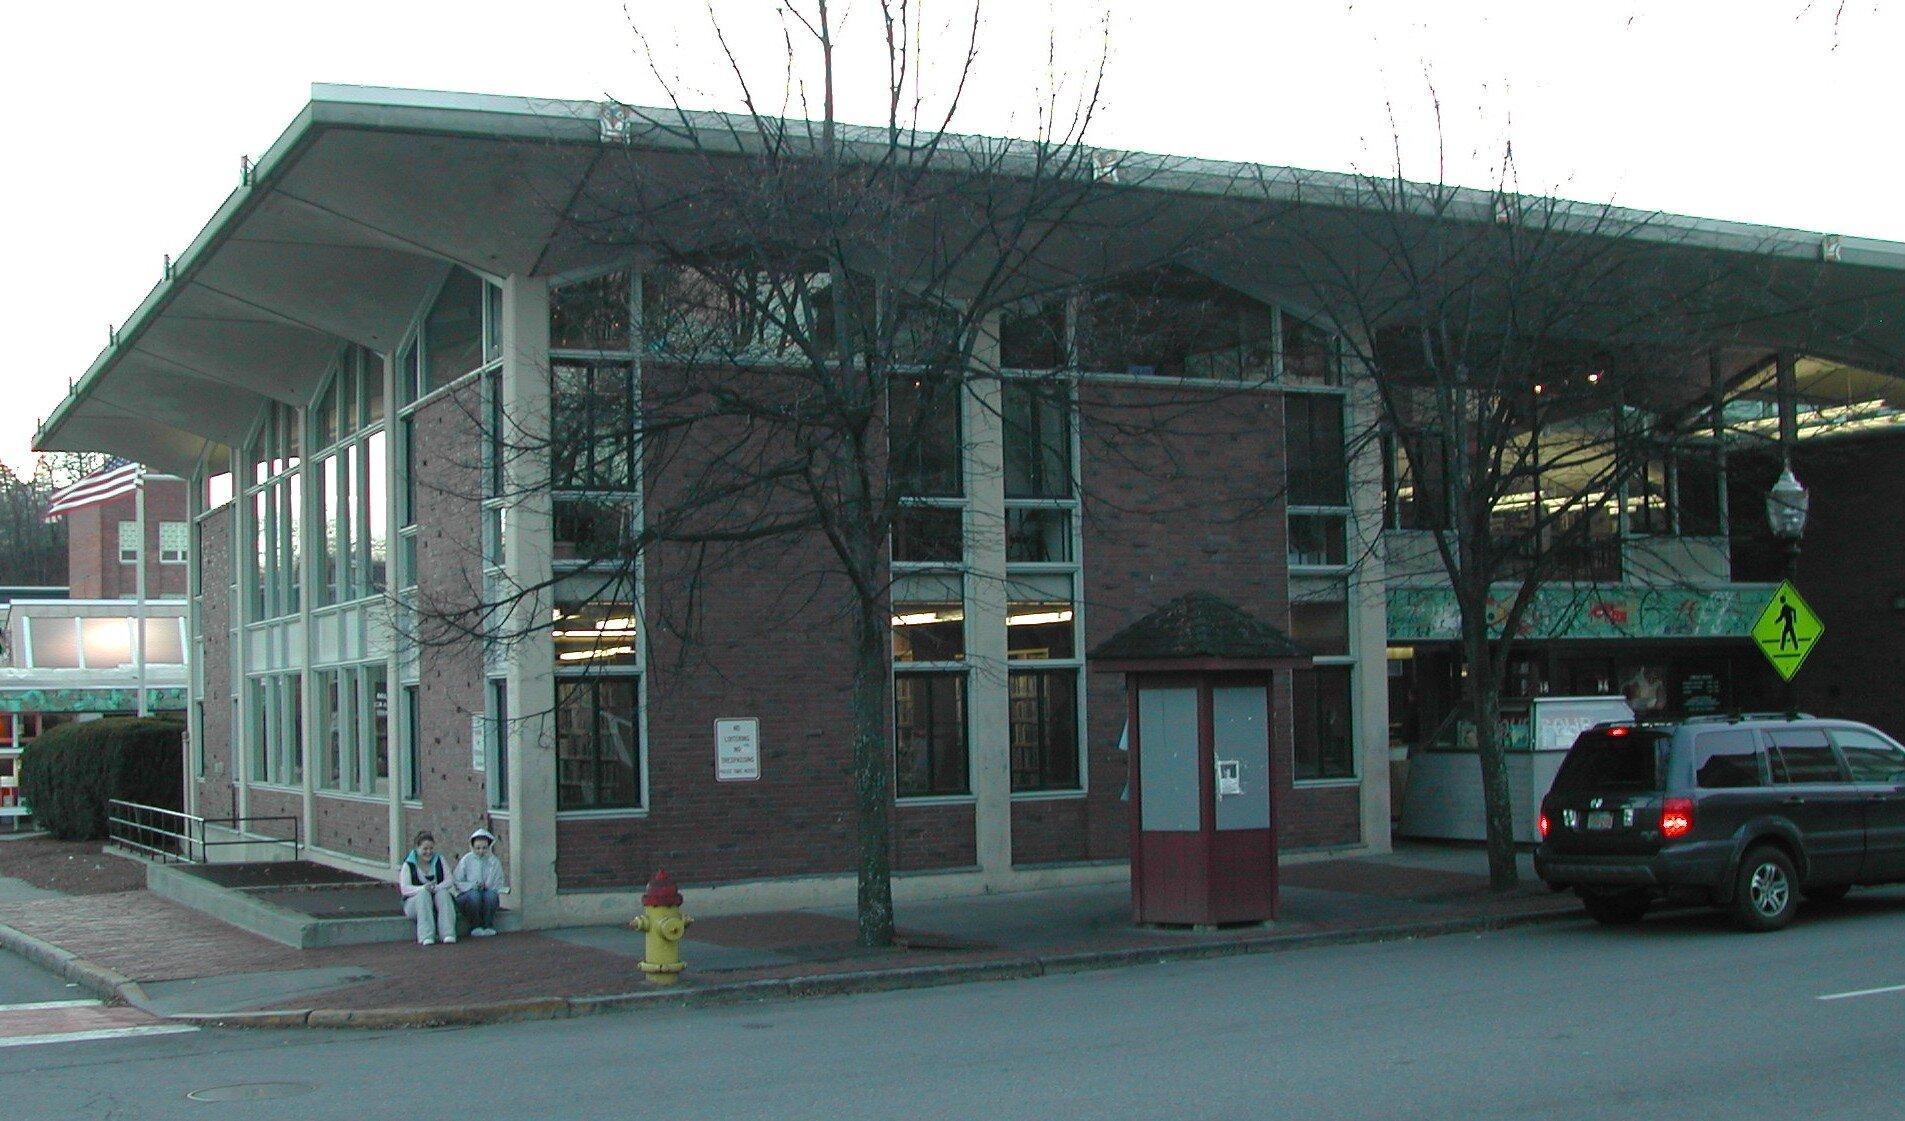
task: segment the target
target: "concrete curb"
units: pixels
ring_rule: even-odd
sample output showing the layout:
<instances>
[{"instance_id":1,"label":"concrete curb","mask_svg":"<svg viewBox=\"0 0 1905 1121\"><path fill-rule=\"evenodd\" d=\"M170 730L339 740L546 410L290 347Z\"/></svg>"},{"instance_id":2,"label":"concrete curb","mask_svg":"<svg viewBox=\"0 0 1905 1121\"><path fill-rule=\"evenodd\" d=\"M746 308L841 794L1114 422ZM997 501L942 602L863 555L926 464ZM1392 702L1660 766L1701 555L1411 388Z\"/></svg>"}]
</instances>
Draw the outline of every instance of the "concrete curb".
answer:
<instances>
[{"instance_id":1,"label":"concrete curb","mask_svg":"<svg viewBox=\"0 0 1905 1121\"><path fill-rule=\"evenodd\" d=\"M51 971L97 996L107 1000L120 1000L144 1009L147 997L139 983L115 971L85 960L60 947L33 937L5 924L0 924L0 947L12 952Z\"/></svg>"},{"instance_id":2,"label":"concrete curb","mask_svg":"<svg viewBox=\"0 0 1905 1121\"><path fill-rule=\"evenodd\" d=\"M1577 917L1577 909L1543 907L1486 915L1408 923L1165 946L1023 955L997 960L865 970L803 977L758 979L589 997L543 997L459 1005L405 1008L276 1010L255 1012L186 1014L169 1017L175 1021L231 1028L328 1028L385 1029L460 1026L573 1018L642 1007L691 1008L1011 980L1157 964L1504 930Z\"/></svg>"}]
</instances>

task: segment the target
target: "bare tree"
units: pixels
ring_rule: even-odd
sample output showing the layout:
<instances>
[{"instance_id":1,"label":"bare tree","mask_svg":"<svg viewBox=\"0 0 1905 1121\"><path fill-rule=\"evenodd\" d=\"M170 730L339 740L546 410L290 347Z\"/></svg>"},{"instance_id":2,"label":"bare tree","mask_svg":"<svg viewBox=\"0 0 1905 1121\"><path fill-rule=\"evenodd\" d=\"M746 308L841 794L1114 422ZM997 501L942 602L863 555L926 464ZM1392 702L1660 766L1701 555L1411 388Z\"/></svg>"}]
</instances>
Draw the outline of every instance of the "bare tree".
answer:
<instances>
[{"instance_id":1,"label":"bare tree","mask_svg":"<svg viewBox=\"0 0 1905 1121\"><path fill-rule=\"evenodd\" d=\"M628 338L628 285L639 291L641 379L601 376L584 363L552 363L551 437L532 439L514 419L468 395L464 406L500 457L543 456L557 491L642 490L639 528L622 498L560 504L557 531L602 589L649 586L649 631L669 635L677 658L692 659L711 581L738 573L770 577L788 615L815 604L841 612L852 665L848 704L860 941L877 946L893 940L891 809L895 792L891 705L893 549L928 548L949 529L914 500L942 493L968 454L957 419L970 398L995 403L1001 315L1064 288L1110 230L1092 211L1110 181L1082 141L1098 106L1101 53L1076 89L1055 81L1033 108L1041 130L1033 140L993 140L954 132L986 26L977 8L955 34L931 33L908 0L884 0L871 10L884 58L883 122L865 127L839 121L840 13L825 0L780 8L787 66L780 75L751 72L717 19L712 28L744 111L723 115L691 109L656 51L651 72L672 103L659 111L616 103L604 119L640 158L616 160L575 197L559 200L563 240L637 265L602 280L594 303L586 281L557 302L557 330L572 340ZM420 641L549 641L548 625L514 607L550 589L472 582L416 606ZM929 53L949 38L956 46L937 92L922 89ZM1070 385L1055 372L1032 391L1069 409ZM590 417L632 415L632 428L604 434ZM495 471L486 496L496 498L505 472Z\"/></svg>"},{"instance_id":2,"label":"bare tree","mask_svg":"<svg viewBox=\"0 0 1905 1121\"><path fill-rule=\"evenodd\" d=\"M67 583L66 526L63 519L48 523L44 516L50 497L57 488L48 458L43 456L33 476L22 479L4 465L0 465L0 583L55 586Z\"/></svg>"},{"instance_id":3,"label":"bare tree","mask_svg":"<svg viewBox=\"0 0 1905 1121\"><path fill-rule=\"evenodd\" d=\"M1723 372L1752 354L1755 329L1764 319L1803 320L1820 305L1800 266L1776 281L1771 258L1746 245L1724 251L1696 245L1687 229L1664 217L1515 191L1512 157L1505 155L1495 189L1481 191L1407 181L1400 174L1352 176L1301 191L1304 203L1259 236L1287 266L1285 283L1336 321L1373 401L1371 423L1351 443L1385 442L1395 504L1386 515L1423 532L1431 551L1413 558L1446 578L1458 609L1463 701L1480 756L1491 883L1500 890L1515 883L1513 822L1501 714L1507 674L1525 638L1545 636L1541 592L1563 587L1584 603L1599 585L1621 580L1620 539L1643 518L1664 516L1672 460L1713 497L1711 532L1718 533Z\"/></svg>"}]
</instances>

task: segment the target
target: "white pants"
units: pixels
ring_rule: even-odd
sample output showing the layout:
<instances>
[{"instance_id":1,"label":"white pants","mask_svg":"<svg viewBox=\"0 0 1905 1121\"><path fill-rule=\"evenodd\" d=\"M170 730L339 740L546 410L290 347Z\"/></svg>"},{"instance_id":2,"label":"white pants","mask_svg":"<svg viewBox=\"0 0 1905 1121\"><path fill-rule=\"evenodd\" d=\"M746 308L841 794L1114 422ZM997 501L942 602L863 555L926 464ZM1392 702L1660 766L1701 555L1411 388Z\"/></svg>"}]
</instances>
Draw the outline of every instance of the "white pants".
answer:
<instances>
[{"instance_id":1,"label":"white pants","mask_svg":"<svg viewBox=\"0 0 1905 1121\"><path fill-rule=\"evenodd\" d=\"M452 891L437 891L427 888L404 900L404 913L415 920L418 942L433 938L454 938L456 930L456 911Z\"/></svg>"}]
</instances>

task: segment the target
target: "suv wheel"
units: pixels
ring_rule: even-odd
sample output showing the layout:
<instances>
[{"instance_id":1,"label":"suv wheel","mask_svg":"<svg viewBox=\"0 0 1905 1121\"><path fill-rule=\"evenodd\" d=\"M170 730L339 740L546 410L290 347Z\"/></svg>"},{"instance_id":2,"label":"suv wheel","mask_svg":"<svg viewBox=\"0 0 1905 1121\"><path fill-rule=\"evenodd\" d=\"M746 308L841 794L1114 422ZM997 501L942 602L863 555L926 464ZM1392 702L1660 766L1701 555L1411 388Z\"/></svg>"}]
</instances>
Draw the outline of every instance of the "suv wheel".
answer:
<instances>
[{"instance_id":1,"label":"suv wheel","mask_svg":"<svg viewBox=\"0 0 1905 1121\"><path fill-rule=\"evenodd\" d=\"M1643 892L1617 892L1613 893L1587 893L1582 896L1584 907L1589 916L1599 924L1621 926L1638 924L1650 908L1652 900Z\"/></svg>"},{"instance_id":2,"label":"suv wheel","mask_svg":"<svg viewBox=\"0 0 1905 1121\"><path fill-rule=\"evenodd\" d=\"M1783 851L1767 845L1749 850L1738 868L1732 905L1733 918L1747 931L1762 932L1780 929L1792 921L1797 903L1797 880L1791 860Z\"/></svg>"}]
</instances>

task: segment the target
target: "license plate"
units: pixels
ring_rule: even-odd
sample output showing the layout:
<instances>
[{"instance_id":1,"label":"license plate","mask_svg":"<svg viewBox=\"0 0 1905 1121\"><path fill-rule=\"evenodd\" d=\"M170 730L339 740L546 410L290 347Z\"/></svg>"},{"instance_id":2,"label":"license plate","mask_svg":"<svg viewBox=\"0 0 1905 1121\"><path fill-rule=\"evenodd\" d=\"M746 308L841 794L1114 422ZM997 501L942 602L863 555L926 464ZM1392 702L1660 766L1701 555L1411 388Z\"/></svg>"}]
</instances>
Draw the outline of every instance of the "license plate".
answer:
<instances>
[{"instance_id":1,"label":"license plate","mask_svg":"<svg viewBox=\"0 0 1905 1121\"><path fill-rule=\"evenodd\" d=\"M1586 823L1586 828L1590 830L1608 830L1613 828L1613 812L1608 810L1588 812Z\"/></svg>"}]
</instances>

